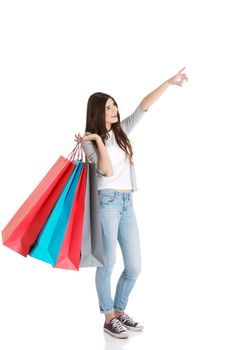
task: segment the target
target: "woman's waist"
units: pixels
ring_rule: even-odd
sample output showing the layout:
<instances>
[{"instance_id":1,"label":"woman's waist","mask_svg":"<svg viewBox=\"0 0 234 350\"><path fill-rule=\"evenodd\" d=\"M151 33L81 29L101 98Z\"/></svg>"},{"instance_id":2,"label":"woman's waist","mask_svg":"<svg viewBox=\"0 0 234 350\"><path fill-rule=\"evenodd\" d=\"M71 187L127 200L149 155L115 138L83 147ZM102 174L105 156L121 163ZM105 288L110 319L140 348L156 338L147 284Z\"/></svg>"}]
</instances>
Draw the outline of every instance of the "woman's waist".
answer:
<instances>
[{"instance_id":1,"label":"woman's waist","mask_svg":"<svg viewBox=\"0 0 234 350\"><path fill-rule=\"evenodd\" d=\"M127 189L105 188L100 188L102 189L98 189L98 194L101 195L106 195L111 196L113 195L118 196L129 195L131 196L133 192L133 189Z\"/></svg>"}]
</instances>

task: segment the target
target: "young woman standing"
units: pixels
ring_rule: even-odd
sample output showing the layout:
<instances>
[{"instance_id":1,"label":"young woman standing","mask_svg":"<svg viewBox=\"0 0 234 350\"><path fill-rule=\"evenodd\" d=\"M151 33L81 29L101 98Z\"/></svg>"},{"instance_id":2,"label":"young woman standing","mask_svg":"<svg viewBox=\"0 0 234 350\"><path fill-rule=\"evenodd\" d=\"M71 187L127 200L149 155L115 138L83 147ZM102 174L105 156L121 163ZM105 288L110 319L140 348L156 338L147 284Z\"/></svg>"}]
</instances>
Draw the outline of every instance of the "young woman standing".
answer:
<instances>
[{"instance_id":1,"label":"young woman standing","mask_svg":"<svg viewBox=\"0 0 234 350\"><path fill-rule=\"evenodd\" d=\"M132 319L125 311L130 293L141 270L141 257L138 227L132 202L133 192L137 190L135 170L133 159L133 151L128 136L131 131L151 106L167 89L171 85L182 86L184 82L188 80L183 68L174 76L165 81L156 89L144 97L132 115L121 121L117 103L110 95L100 92L92 94L89 98L87 106L86 133L81 139L84 151L89 160L96 164L98 190L103 238L104 260L104 266L96 269L96 287L99 303L100 312L105 315L104 331L117 338L128 338L128 330L141 331L144 327ZM111 275L115 262L117 241L119 243L123 257L124 269L117 283L114 300L111 295ZM80 135L75 135L75 140L80 141Z\"/></svg>"}]
</instances>

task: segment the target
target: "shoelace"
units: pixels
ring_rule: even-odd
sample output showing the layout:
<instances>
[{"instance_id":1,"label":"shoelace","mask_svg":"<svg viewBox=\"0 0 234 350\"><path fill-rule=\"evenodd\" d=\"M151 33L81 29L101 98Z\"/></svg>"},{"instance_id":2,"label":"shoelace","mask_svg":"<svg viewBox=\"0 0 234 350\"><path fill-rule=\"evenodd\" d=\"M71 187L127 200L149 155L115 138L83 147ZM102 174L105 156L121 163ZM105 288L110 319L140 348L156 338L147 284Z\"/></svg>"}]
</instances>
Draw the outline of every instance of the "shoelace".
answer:
<instances>
[{"instance_id":1,"label":"shoelace","mask_svg":"<svg viewBox=\"0 0 234 350\"><path fill-rule=\"evenodd\" d=\"M121 319L121 320L123 323L127 321L128 322L132 325L135 325L136 323L129 315L125 314L123 314L120 319Z\"/></svg>"},{"instance_id":2,"label":"shoelace","mask_svg":"<svg viewBox=\"0 0 234 350\"><path fill-rule=\"evenodd\" d=\"M115 329L119 332L121 331L125 331L125 330L120 321L116 318L115 318L113 319L112 319L111 323L114 329Z\"/></svg>"}]
</instances>

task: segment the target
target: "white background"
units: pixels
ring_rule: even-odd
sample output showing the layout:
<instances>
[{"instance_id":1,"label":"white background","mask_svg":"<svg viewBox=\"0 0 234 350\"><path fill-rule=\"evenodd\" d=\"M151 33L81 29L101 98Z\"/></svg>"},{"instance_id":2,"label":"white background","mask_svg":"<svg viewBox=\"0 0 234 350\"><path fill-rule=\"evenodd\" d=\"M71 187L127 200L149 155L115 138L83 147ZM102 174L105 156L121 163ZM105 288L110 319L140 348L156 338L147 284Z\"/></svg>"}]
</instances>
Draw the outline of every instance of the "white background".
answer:
<instances>
[{"instance_id":1,"label":"white background","mask_svg":"<svg viewBox=\"0 0 234 350\"><path fill-rule=\"evenodd\" d=\"M94 269L82 269L78 272L53 269L48 265L29 257L26 259L1 245L0 250L0 322L0 347L6 349L100 349L111 350L152 348L157 349L233 349L234 286L233 281L233 239L234 179L233 156L234 145L233 100L233 15L230 1L187 1L183 0L137 1L88 0L84 1L0 1L0 71L0 124L1 159L0 204L0 225L2 229L59 156L67 156L74 146L74 133L84 131L87 98L94 92L102 91L112 95L118 101L121 119L133 111L144 96L185 65L189 81L183 88L170 87L148 112L129 137L133 141L139 191L134 194L134 204L141 234L143 262L143 270L132 293L127 311L146 326L143 334L132 334L127 341L119 341L103 335L103 316L99 314L94 281ZM113 274L113 289L122 267L121 255L118 249L118 262Z\"/></svg>"}]
</instances>

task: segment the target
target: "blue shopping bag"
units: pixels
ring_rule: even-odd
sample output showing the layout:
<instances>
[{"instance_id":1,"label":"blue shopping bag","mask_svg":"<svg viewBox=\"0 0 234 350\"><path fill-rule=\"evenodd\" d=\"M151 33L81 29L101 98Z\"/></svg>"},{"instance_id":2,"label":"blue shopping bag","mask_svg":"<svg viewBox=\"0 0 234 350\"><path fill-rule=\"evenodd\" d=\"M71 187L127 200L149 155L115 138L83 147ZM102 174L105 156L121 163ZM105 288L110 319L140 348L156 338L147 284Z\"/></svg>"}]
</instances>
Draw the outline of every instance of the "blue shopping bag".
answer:
<instances>
[{"instance_id":1,"label":"blue shopping bag","mask_svg":"<svg viewBox=\"0 0 234 350\"><path fill-rule=\"evenodd\" d=\"M55 265L58 258L60 249L62 244L68 223L73 201L83 165L83 162L78 161L75 168L70 176L68 181L64 189L54 207L39 235L34 245L29 253L30 256L38 259L53 265Z\"/></svg>"}]
</instances>

